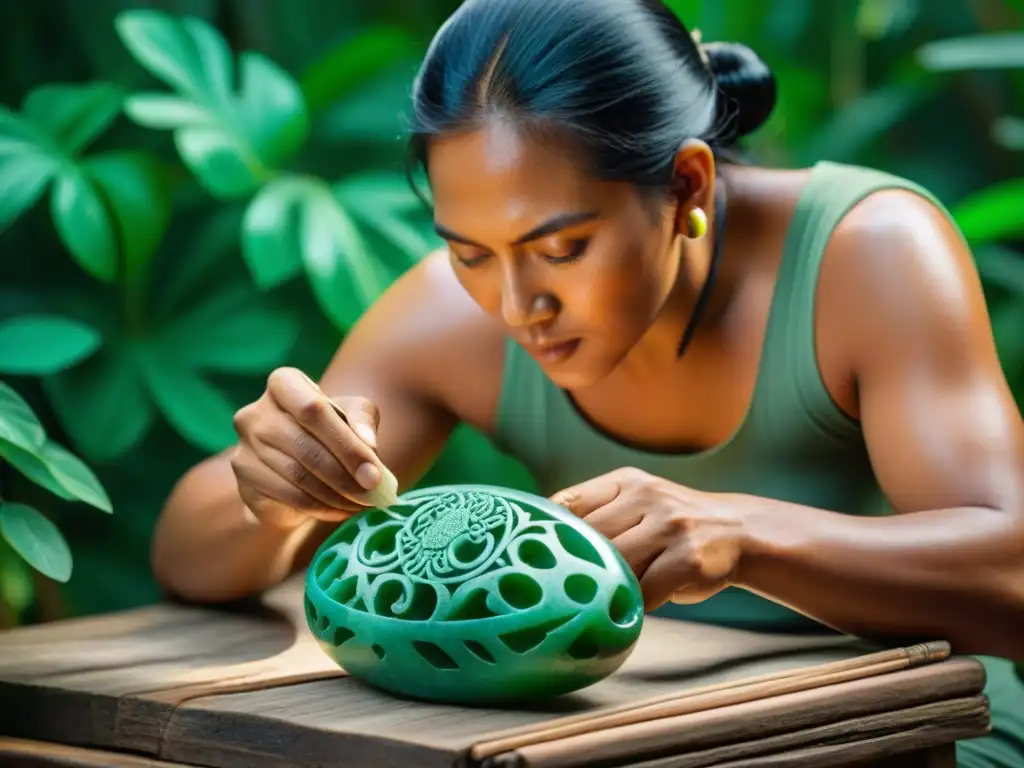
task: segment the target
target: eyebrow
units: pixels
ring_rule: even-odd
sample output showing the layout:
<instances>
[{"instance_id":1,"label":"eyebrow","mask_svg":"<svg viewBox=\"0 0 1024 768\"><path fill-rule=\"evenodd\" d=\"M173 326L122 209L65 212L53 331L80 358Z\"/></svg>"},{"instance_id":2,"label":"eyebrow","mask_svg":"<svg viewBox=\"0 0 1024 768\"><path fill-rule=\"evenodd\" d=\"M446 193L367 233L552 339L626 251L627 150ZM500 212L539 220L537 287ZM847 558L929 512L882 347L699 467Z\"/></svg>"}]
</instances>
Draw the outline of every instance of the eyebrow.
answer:
<instances>
[{"instance_id":1,"label":"eyebrow","mask_svg":"<svg viewBox=\"0 0 1024 768\"><path fill-rule=\"evenodd\" d=\"M585 212L568 212L557 215L526 233L514 241L511 245L521 245L578 224L598 218L599 214L593 211ZM437 234L444 239L486 249L485 247L448 229L439 223L435 223L434 227Z\"/></svg>"}]
</instances>

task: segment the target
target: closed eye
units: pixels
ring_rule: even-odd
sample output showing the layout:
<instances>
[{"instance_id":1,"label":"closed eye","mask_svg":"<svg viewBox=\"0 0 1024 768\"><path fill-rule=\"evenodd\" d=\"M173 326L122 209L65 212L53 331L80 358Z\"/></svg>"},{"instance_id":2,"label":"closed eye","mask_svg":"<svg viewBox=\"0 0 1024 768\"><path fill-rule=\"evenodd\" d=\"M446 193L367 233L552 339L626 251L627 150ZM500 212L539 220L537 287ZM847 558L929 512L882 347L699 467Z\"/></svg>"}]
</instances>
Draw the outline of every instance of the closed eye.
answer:
<instances>
[{"instance_id":1,"label":"closed eye","mask_svg":"<svg viewBox=\"0 0 1024 768\"><path fill-rule=\"evenodd\" d=\"M576 261L584 255L589 244L589 240L585 239L577 239L570 242L570 247L568 252L557 256L549 255L543 257L552 264L568 264Z\"/></svg>"}]
</instances>

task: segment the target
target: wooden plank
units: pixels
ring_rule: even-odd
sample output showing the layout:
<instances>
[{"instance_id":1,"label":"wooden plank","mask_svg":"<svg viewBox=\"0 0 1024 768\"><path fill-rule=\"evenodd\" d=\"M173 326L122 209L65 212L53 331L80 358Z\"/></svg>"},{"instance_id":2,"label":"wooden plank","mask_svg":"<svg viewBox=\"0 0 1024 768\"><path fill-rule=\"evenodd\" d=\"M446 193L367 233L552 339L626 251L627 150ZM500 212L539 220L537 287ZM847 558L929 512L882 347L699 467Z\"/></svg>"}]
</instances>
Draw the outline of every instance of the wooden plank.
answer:
<instances>
[{"instance_id":1,"label":"wooden plank","mask_svg":"<svg viewBox=\"0 0 1024 768\"><path fill-rule=\"evenodd\" d=\"M904 768L933 768L919 761L923 758L946 759L954 741L976 737L984 733L988 715L987 704L983 696L974 698L933 704L910 710L849 720L832 725L755 741L734 744L696 754L669 756L644 762L618 763L633 768L847 768L880 768L879 763ZM520 768L535 768L532 764L522 763Z\"/></svg>"},{"instance_id":2,"label":"wooden plank","mask_svg":"<svg viewBox=\"0 0 1024 768\"><path fill-rule=\"evenodd\" d=\"M959 659L949 663L933 665L875 678L870 678L678 716L658 719L526 746L505 754L515 757L510 764L563 768L592 762L699 751L736 742L748 742L775 736L789 737L799 732L824 726L833 740L852 741L859 737L856 729L851 728L848 736L842 736L834 724L858 718L869 717L885 713L881 721L898 729L904 727L899 718L888 714L910 708L936 706L936 717L946 714L942 708L949 700L980 695L985 680L984 667L974 659ZM921 725L918 717L912 724Z\"/></svg>"},{"instance_id":3,"label":"wooden plank","mask_svg":"<svg viewBox=\"0 0 1024 768\"><path fill-rule=\"evenodd\" d=\"M828 683L823 705L804 703L804 720L789 718L793 730L881 712L858 707L856 695L838 694L838 685L857 682L837 668L878 677L863 682L862 702L895 710L979 693L984 681L974 660L934 663L939 686L926 695L906 673L890 673L915 654L933 663L949 649L892 652L894 666L865 666L874 647L845 636L768 635L649 617L636 650L618 673L583 691L529 707L510 709L463 708L403 700L346 677L319 648L304 624L301 575L267 594L261 605L228 610L164 605L114 615L41 626L0 634L0 733L65 744L127 751L216 768L276 766L448 766L465 759L472 748L491 745L473 758L478 761L520 748L558 751L565 738L602 738L602 729L630 726L650 729L650 718L706 716L710 707L735 719L737 706L761 702L764 722L778 724L786 697ZM595 712L608 717L594 735L578 723L594 723ZM767 738L772 734L749 727L744 739ZM677 709L653 711L658 701ZM756 721L755 709L738 710Z\"/></svg>"},{"instance_id":4,"label":"wooden plank","mask_svg":"<svg viewBox=\"0 0 1024 768\"><path fill-rule=\"evenodd\" d=\"M99 751L49 743L0 737L0 764L6 768L195 768L179 763L171 763L138 756Z\"/></svg>"}]
</instances>

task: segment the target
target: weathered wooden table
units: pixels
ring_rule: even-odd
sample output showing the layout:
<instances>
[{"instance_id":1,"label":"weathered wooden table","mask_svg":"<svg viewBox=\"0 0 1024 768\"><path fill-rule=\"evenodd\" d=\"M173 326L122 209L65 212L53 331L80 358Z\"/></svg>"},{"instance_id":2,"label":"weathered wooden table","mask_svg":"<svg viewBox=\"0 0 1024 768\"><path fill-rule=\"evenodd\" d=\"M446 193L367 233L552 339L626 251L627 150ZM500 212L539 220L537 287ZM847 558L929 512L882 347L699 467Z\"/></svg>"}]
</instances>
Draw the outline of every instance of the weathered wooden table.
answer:
<instances>
[{"instance_id":1,"label":"weathered wooden table","mask_svg":"<svg viewBox=\"0 0 1024 768\"><path fill-rule=\"evenodd\" d=\"M0 765L13 768L47 766L142 768L193 765L221 768L475 766L641 766L645 768L876 766L954 766L954 741L986 734L989 724L983 667L973 659L951 657L942 643L878 650L846 637L764 636L741 631L648 618L637 648L619 673L585 690L530 709L473 709L403 701L345 676L314 643L302 618L301 580L295 578L246 609L210 609L164 604L111 615L66 621L0 633Z\"/></svg>"}]
</instances>

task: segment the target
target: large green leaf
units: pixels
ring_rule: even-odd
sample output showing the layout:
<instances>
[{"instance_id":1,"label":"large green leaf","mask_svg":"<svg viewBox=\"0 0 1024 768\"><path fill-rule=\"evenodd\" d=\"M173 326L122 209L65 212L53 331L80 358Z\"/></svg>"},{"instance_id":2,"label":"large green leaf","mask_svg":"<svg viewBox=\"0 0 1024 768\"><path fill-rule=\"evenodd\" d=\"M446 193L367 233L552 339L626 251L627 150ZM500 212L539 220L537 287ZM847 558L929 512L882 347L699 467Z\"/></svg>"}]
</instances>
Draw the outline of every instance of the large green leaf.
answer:
<instances>
[{"instance_id":1,"label":"large green leaf","mask_svg":"<svg viewBox=\"0 0 1024 768\"><path fill-rule=\"evenodd\" d=\"M154 418L153 406L130 346L119 345L104 348L96 355L75 368L45 379L44 387L59 421L77 449L92 461L106 461L122 456L139 444L149 431Z\"/></svg>"},{"instance_id":2,"label":"large green leaf","mask_svg":"<svg viewBox=\"0 0 1024 768\"><path fill-rule=\"evenodd\" d=\"M957 71L968 70L1024 68L1024 32L1003 32L967 36L935 41L922 46L918 51L918 59L925 68L934 71Z\"/></svg>"},{"instance_id":3,"label":"large green leaf","mask_svg":"<svg viewBox=\"0 0 1024 768\"><path fill-rule=\"evenodd\" d=\"M92 470L79 459L55 442L49 441L43 447L41 457L52 475L64 490L73 498L108 513L112 513L112 504L105 490Z\"/></svg>"},{"instance_id":4,"label":"large green leaf","mask_svg":"<svg viewBox=\"0 0 1024 768\"><path fill-rule=\"evenodd\" d=\"M0 440L4 440L26 451L38 451L46 441L45 432L28 403L10 386L0 381Z\"/></svg>"},{"instance_id":5,"label":"large green leaf","mask_svg":"<svg viewBox=\"0 0 1024 768\"><path fill-rule=\"evenodd\" d=\"M297 214L304 195L305 185L303 181L289 176L267 184L256 196L246 210L243 222L242 254L257 286L266 289L284 283L296 276L302 269L302 262L296 230L299 225Z\"/></svg>"},{"instance_id":6,"label":"large green leaf","mask_svg":"<svg viewBox=\"0 0 1024 768\"><path fill-rule=\"evenodd\" d=\"M24 560L0 537L0 603L5 604L10 612L17 618L32 602L34 595L34 587L31 574Z\"/></svg>"},{"instance_id":7,"label":"large green leaf","mask_svg":"<svg viewBox=\"0 0 1024 768\"><path fill-rule=\"evenodd\" d=\"M298 338L299 324L294 314L271 303L266 297L244 284L235 284L224 288L173 320L160 334L162 348L171 350L192 368L265 375L282 363Z\"/></svg>"},{"instance_id":8,"label":"large green leaf","mask_svg":"<svg viewBox=\"0 0 1024 768\"><path fill-rule=\"evenodd\" d=\"M118 266L118 249L117 238L110 212L107 208L96 185L77 167L71 167L61 173L56 182L51 200L54 224L63 242L79 264L89 273L102 281L111 282L116 278Z\"/></svg>"},{"instance_id":9,"label":"large green leaf","mask_svg":"<svg viewBox=\"0 0 1024 768\"><path fill-rule=\"evenodd\" d=\"M55 224L62 239L78 262L89 272L100 279L110 281L116 273L116 253L109 216L97 191L82 174L75 157L109 126L120 110L122 96L116 87L105 83L93 83L82 85L45 85L29 93L22 104L22 115L0 107L0 232L35 204L55 177L57 182L52 201Z\"/></svg>"},{"instance_id":10,"label":"large green leaf","mask_svg":"<svg viewBox=\"0 0 1024 768\"><path fill-rule=\"evenodd\" d=\"M22 105L22 111L33 123L47 133L54 143L69 155L74 155L86 148L109 127L121 110L123 95L119 88L109 83L96 82L78 85L48 84L37 88L28 95Z\"/></svg>"},{"instance_id":11,"label":"large green leaf","mask_svg":"<svg viewBox=\"0 0 1024 768\"><path fill-rule=\"evenodd\" d=\"M282 179L267 186L253 201L248 210L243 228L243 253L254 274L266 284L287 273L282 254L298 254L308 276L319 304L338 328L347 330L388 285L389 278L378 259L369 252L353 220L327 185L313 179L292 177Z\"/></svg>"},{"instance_id":12,"label":"large green leaf","mask_svg":"<svg viewBox=\"0 0 1024 768\"><path fill-rule=\"evenodd\" d=\"M125 109L131 118L143 126L175 130L175 143L185 163L210 193L223 199L248 195L268 178L272 170L293 155L305 140L309 129L306 105L298 85L289 74L259 53L245 52L239 57L238 94L234 90L235 68L229 48L218 31L198 18L173 16L153 10L134 10L121 13L115 21L121 40L140 64L177 91L178 97L155 94L129 96Z\"/></svg>"},{"instance_id":13,"label":"large green leaf","mask_svg":"<svg viewBox=\"0 0 1024 768\"><path fill-rule=\"evenodd\" d=\"M414 263L439 245L438 241L429 238L407 218L403 214L422 208L423 204L411 189L407 180L398 174L366 173L352 176L334 186L334 192L343 209L347 211L364 226L376 230L381 236L395 244L408 256L410 264Z\"/></svg>"},{"instance_id":14,"label":"large green leaf","mask_svg":"<svg viewBox=\"0 0 1024 768\"><path fill-rule=\"evenodd\" d=\"M419 47L415 38L402 28L390 26L375 26L361 30L309 67L303 74L301 81L302 90L311 110L317 111L326 105L345 96L367 81L403 60L412 60L420 54Z\"/></svg>"},{"instance_id":15,"label":"large green leaf","mask_svg":"<svg viewBox=\"0 0 1024 768\"><path fill-rule=\"evenodd\" d=\"M101 338L97 331L74 319L53 315L25 315L0 322L0 372L18 374L49 375L74 365L92 354L100 346Z\"/></svg>"},{"instance_id":16,"label":"large green leaf","mask_svg":"<svg viewBox=\"0 0 1024 768\"><path fill-rule=\"evenodd\" d=\"M0 438L0 457L31 481L63 499L71 501L81 501L109 514L113 509L105 491L92 471L80 460L52 441L47 441L38 449L30 452Z\"/></svg>"},{"instance_id":17,"label":"large green leaf","mask_svg":"<svg viewBox=\"0 0 1024 768\"><path fill-rule=\"evenodd\" d=\"M974 245L1024 234L1024 178L1018 178L992 185L973 194L962 200L953 207L953 215L964 234Z\"/></svg>"},{"instance_id":18,"label":"large green leaf","mask_svg":"<svg viewBox=\"0 0 1024 768\"><path fill-rule=\"evenodd\" d=\"M70 548L57 527L37 510L24 504L5 502L0 505L0 533L15 551L30 565L45 576L62 583L66 582L70 579L73 563Z\"/></svg>"},{"instance_id":19,"label":"large green leaf","mask_svg":"<svg viewBox=\"0 0 1024 768\"><path fill-rule=\"evenodd\" d=\"M194 445L209 452L218 452L228 447L236 441L237 437L233 427L233 419L236 408L221 392L190 369L170 351L155 345L147 349L143 361L144 374L152 396L169 423L186 439Z\"/></svg>"},{"instance_id":20,"label":"large green leaf","mask_svg":"<svg viewBox=\"0 0 1024 768\"><path fill-rule=\"evenodd\" d=\"M82 163L86 175L102 194L112 217L122 263L125 284L133 299L141 301L152 257L161 242L171 216L170 184L166 167L153 155L135 151L118 151L87 159Z\"/></svg>"}]
</instances>

